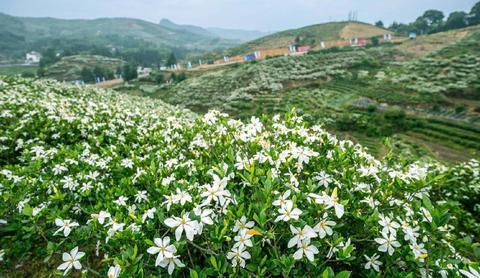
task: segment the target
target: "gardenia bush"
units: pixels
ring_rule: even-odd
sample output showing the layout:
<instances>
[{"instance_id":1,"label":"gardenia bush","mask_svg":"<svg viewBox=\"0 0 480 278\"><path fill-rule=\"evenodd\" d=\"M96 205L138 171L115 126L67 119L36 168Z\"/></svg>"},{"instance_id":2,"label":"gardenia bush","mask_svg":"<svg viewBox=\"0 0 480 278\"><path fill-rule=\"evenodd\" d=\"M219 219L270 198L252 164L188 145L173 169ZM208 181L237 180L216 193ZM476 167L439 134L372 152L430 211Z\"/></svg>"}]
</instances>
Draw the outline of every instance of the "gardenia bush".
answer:
<instances>
[{"instance_id":1,"label":"gardenia bush","mask_svg":"<svg viewBox=\"0 0 480 278\"><path fill-rule=\"evenodd\" d=\"M0 86L0 248L0 274L13 276L66 275L82 273L86 276L135 277L172 275L182 277L254 276L361 277L478 277L478 213L478 208L467 204L478 199L479 165L476 161L450 168L438 164L412 163L390 159L378 161L353 142L338 140L319 126L308 126L293 113L271 119L252 117L250 121L242 122L215 111L197 117L187 111L180 111L159 101L90 88L71 86L49 81L37 81L5 77Z\"/></svg>"}]
</instances>

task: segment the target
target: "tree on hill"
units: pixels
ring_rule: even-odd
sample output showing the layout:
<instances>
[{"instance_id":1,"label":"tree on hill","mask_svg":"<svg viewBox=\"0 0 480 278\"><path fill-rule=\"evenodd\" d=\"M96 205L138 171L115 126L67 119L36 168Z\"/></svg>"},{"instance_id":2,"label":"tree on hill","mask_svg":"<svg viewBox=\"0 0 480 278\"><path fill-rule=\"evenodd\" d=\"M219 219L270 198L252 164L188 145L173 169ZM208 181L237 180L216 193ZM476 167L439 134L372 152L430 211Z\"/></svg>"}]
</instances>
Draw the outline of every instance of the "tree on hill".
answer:
<instances>
[{"instance_id":1,"label":"tree on hill","mask_svg":"<svg viewBox=\"0 0 480 278\"><path fill-rule=\"evenodd\" d=\"M123 66L122 70L123 78L125 81L129 81L137 78L138 76L137 71L135 66L128 64L127 64Z\"/></svg>"},{"instance_id":2,"label":"tree on hill","mask_svg":"<svg viewBox=\"0 0 480 278\"><path fill-rule=\"evenodd\" d=\"M177 63L177 59L174 53L172 52L169 56L167 60L167 65L169 66L176 65Z\"/></svg>"},{"instance_id":3,"label":"tree on hill","mask_svg":"<svg viewBox=\"0 0 480 278\"><path fill-rule=\"evenodd\" d=\"M86 83L91 83L95 81L95 77L92 71L92 70L89 69L85 67L81 69L81 76L82 80Z\"/></svg>"},{"instance_id":4,"label":"tree on hill","mask_svg":"<svg viewBox=\"0 0 480 278\"><path fill-rule=\"evenodd\" d=\"M60 56L57 55L55 49L51 48L49 48L40 54L42 54L41 58L42 57L39 64L40 68L44 68L57 62L60 60Z\"/></svg>"},{"instance_id":5,"label":"tree on hill","mask_svg":"<svg viewBox=\"0 0 480 278\"><path fill-rule=\"evenodd\" d=\"M480 2L479 2L474 5L474 6L471 10L470 14L469 15L468 23L469 25L473 25L480 24Z\"/></svg>"},{"instance_id":6,"label":"tree on hill","mask_svg":"<svg viewBox=\"0 0 480 278\"><path fill-rule=\"evenodd\" d=\"M422 17L424 18L429 26L432 26L441 24L445 16L444 16L443 12L442 12L438 10L427 10L423 15Z\"/></svg>"},{"instance_id":7,"label":"tree on hill","mask_svg":"<svg viewBox=\"0 0 480 278\"><path fill-rule=\"evenodd\" d=\"M375 26L382 28L384 28L384 25L383 21L379 20L380 21L375 22Z\"/></svg>"},{"instance_id":8,"label":"tree on hill","mask_svg":"<svg viewBox=\"0 0 480 278\"><path fill-rule=\"evenodd\" d=\"M462 28L467 26L467 14L464 12L452 12L449 16L447 20L444 25L444 29L448 30Z\"/></svg>"}]
</instances>

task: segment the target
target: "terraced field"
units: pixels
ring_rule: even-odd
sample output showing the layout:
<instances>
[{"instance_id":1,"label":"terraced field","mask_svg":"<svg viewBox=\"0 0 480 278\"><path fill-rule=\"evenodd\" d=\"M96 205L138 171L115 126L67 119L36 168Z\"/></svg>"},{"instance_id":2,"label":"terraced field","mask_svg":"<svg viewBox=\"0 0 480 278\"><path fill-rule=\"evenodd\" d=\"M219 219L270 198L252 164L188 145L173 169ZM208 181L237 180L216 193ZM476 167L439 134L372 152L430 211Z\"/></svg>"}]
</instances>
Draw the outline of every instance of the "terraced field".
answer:
<instances>
[{"instance_id":1,"label":"terraced field","mask_svg":"<svg viewBox=\"0 0 480 278\"><path fill-rule=\"evenodd\" d=\"M351 48L317 51L302 56L280 57L198 73L184 81L176 84L154 88L143 94L160 98L168 103L183 106L197 112L205 112L211 109L218 109L238 118L246 119L259 114L282 114L294 108L309 121L322 123L331 130L348 134L355 141L367 146L373 154L380 156L386 153L382 143L385 138L397 134L403 148L414 154L462 160L479 156L480 146L480 134L475 130L469 130L470 126L480 129L480 56L480 28L469 28L462 38L458 37L456 43L446 44L427 55L420 58L413 58L400 49L388 45L375 48ZM444 155L446 148L456 152L463 152L463 155ZM388 113L402 117L398 123ZM435 38L419 40L430 43L438 37L438 33Z\"/></svg>"}]
</instances>

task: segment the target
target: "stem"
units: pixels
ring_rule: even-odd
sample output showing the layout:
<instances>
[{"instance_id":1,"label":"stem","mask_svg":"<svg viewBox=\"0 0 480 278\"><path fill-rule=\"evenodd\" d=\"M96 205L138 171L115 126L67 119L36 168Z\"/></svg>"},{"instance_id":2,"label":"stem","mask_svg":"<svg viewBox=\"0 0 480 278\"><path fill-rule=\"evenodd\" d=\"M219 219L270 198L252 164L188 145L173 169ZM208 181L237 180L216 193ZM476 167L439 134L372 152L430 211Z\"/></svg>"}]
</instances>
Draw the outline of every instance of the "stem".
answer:
<instances>
[{"instance_id":1,"label":"stem","mask_svg":"<svg viewBox=\"0 0 480 278\"><path fill-rule=\"evenodd\" d=\"M206 249L202 247L191 241L188 241L188 243L192 245L194 247L206 253L211 255L218 256L218 254L212 250L208 249Z\"/></svg>"}]
</instances>

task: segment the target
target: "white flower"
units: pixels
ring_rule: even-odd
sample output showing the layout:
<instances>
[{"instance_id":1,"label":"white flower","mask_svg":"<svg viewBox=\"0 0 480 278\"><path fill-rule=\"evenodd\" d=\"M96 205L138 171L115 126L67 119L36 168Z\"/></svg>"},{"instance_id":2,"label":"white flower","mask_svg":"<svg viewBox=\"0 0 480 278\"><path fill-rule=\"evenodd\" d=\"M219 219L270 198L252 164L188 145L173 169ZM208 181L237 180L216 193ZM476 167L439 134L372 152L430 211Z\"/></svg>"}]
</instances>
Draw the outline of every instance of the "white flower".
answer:
<instances>
[{"instance_id":1,"label":"white flower","mask_svg":"<svg viewBox=\"0 0 480 278\"><path fill-rule=\"evenodd\" d=\"M180 202L180 203L182 206L185 205L186 202L192 202L192 200L191 196L187 193L183 191L178 188L176 189L177 195L176 193L175 198L176 202Z\"/></svg>"},{"instance_id":2,"label":"white flower","mask_svg":"<svg viewBox=\"0 0 480 278\"><path fill-rule=\"evenodd\" d=\"M213 214L213 210L209 209L202 210L200 207L198 207L193 210L195 214L196 215L200 217L199 227L198 232L198 234L201 234L203 230L203 226L204 224L209 225L213 225L213 221L211 217L211 216L215 216Z\"/></svg>"},{"instance_id":3,"label":"white flower","mask_svg":"<svg viewBox=\"0 0 480 278\"><path fill-rule=\"evenodd\" d=\"M424 244L422 243L418 244L416 243L412 243L410 246L411 249L416 259L419 259L420 262L424 262L424 260L427 256L427 251L424 247Z\"/></svg>"},{"instance_id":4,"label":"white flower","mask_svg":"<svg viewBox=\"0 0 480 278\"><path fill-rule=\"evenodd\" d=\"M199 226L198 222L195 220L191 221L189 217L186 214L181 217L183 218L175 217L166 219L164 222L168 227L172 228L177 227L175 231L176 240L179 241L184 230L188 240L192 241L194 237L198 230Z\"/></svg>"},{"instance_id":5,"label":"white flower","mask_svg":"<svg viewBox=\"0 0 480 278\"><path fill-rule=\"evenodd\" d=\"M324 204L326 205L326 209L333 207L335 211L336 216L339 218L343 217L344 211L344 207L343 205L339 203L339 200L337 192L338 192L338 188L335 188L333 191L331 196L327 196L324 192L322 196L312 193L309 194L309 197L312 197L315 201L316 203L320 204Z\"/></svg>"},{"instance_id":6,"label":"white flower","mask_svg":"<svg viewBox=\"0 0 480 278\"><path fill-rule=\"evenodd\" d=\"M289 196L290 196L291 192L292 191L288 190L286 192L275 201L272 204L272 205L277 206L281 206L285 205L288 200Z\"/></svg>"},{"instance_id":7,"label":"white flower","mask_svg":"<svg viewBox=\"0 0 480 278\"><path fill-rule=\"evenodd\" d=\"M121 167L122 165L125 169L126 168L132 169L134 165L133 161L129 159L123 159L121 163Z\"/></svg>"},{"instance_id":8,"label":"white flower","mask_svg":"<svg viewBox=\"0 0 480 278\"><path fill-rule=\"evenodd\" d=\"M332 182L331 176L326 173L322 171L322 172L319 173L319 175L314 177L313 179L316 181L318 181L318 184L323 186L326 187Z\"/></svg>"},{"instance_id":9,"label":"white flower","mask_svg":"<svg viewBox=\"0 0 480 278\"><path fill-rule=\"evenodd\" d=\"M251 240L249 239L253 236L249 234L248 234L246 229L244 229L240 231L238 235L234 237L234 239L236 242L233 247L233 248L242 247L252 247L253 245Z\"/></svg>"},{"instance_id":10,"label":"white flower","mask_svg":"<svg viewBox=\"0 0 480 278\"><path fill-rule=\"evenodd\" d=\"M106 241L107 243L109 239L114 236L116 232L121 231L125 230L124 229L125 224L116 222L114 219L110 219L110 222L105 225L105 227L111 226L107 232L107 236Z\"/></svg>"},{"instance_id":11,"label":"white flower","mask_svg":"<svg viewBox=\"0 0 480 278\"><path fill-rule=\"evenodd\" d=\"M314 246L310 244L310 240L309 239L302 241L298 246L299 249L292 255L295 260L299 260L303 258L303 256L306 256L309 261L314 261L314 255L319 253L318 249Z\"/></svg>"},{"instance_id":12,"label":"white flower","mask_svg":"<svg viewBox=\"0 0 480 278\"><path fill-rule=\"evenodd\" d=\"M3 261L3 258L5 254L4 250L0 250L0 262Z\"/></svg>"},{"instance_id":13,"label":"white flower","mask_svg":"<svg viewBox=\"0 0 480 278\"><path fill-rule=\"evenodd\" d=\"M324 238L326 235L330 235L329 236L333 234L333 231L331 227L329 226L333 226L332 227L336 225L336 222L332 221L329 221L327 218L327 213L325 213L324 216L324 218L313 228L315 232L317 232L318 233L320 238Z\"/></svg>"},{"instance_id":14,"label":"white flower","mask_svg":"<svg viewBox=\"0 0 480 278\"><path fill-rule=\"evenodd\" d=\"M146 202L148 201L147 192L148 191L138 191L136 195L135 196L135 202L138 203Z\"/></svg>"},{"instance_id":15,"label":"white flower","mask_svg":"<svg viewBox=\"0 0 480 278\"><path fill-rule=\"evenodd\" d=\"M177 250L176 249L174 245L170 245L170 238L167 236L162 239L160 238L156 238L155 237L154 242L156 246L150 247L147 250L148 253L154 255L158 253L157 260L156 258L155 266L158 266L165 258L169 258L173 257Z\"/></svg>"},{"instance_id":16,"label":"white flower","mask_svg":"<svg viewBox=\"0 0 480 278\"><path fill-rule=\"evenodd\" d=\"M175 202L176 198L175 195L171 194L170 196L165 196L166 200L161 204L165 205L166 203L167 207L167 211L169 211L171 207L171 205L173 205L176 201Z\"/></svg>"},{"instance_id":17,"label":"white flower","mask_svg":"<svg viewBox=\"0 0 480 278\"><path fill-rule=\"evenodd\" d=\"M389 255L392 255L394 251L394 247L397 248L401 246L399 242L397 241L396 240L396 236L393 234L387 234L382 232L382 234L383 238L376 238L375 240L380 246L378 247L378 251L383 252L388 252Z\"/></svg>"},{"instance_id":18,"label":"white flower","mask_svg":"<svg viewBox=\"0 0 480 278\"><path fill-rule=\"evenodd\" d=\"M207 183L204 187L206 191L202 193L201 194L200 196L204 198L206 197L206 199L202 202L202 206L210 204L212 200L213 201L223 206L226 200L230 198L231 196L230 192L224 188L226 186L228 181L227 177L220 179L217 175L213 175L213 177L214 181L212 185L208 184Z\"/></svg>"},{"instance_id":19,"label":"white flower","mask_svg":"<svg viewBox=\"0 0 480 278\"><path fill-rule=\"evenodd\" d=\"M301 210L297 208L293 208L293 202L291 201L287 201L286 204L279 209L278 212L280 214L275 220L275 222L282 221L288 222L291 218L292 219L298 220L299 217L302 212Z\"/></svg>"},{"instance_id":20,"label":"white flower","mask_svg":"<svg viewBox=\"0 0 480 278\"><path fill-rule=\"evenodd\" d=\"M227 252L227 258L232 261L232 266L235 267L238 265L243 268L245 267L245 260L250 259L251 257L250 253L244 249L247 249L243 246L244 247L239 246L238 248L232 248L231 252Z\"/></svg>"},{"instance_id":21,"label":"white flower","mask_svg":"<svg viewBox=\"0 0 480 278\"><path fill-rule=\"evenodd\" d=\"M111 218L111 214L105 211L100 211L99 214L93 214L91 215L93 219L97 219L99 223L103 225L105 223L105 219L110 218Z\"/></svg>"},{"instance_id":22,"label":"white flower","mask_svg":"<svg viewBox=\"0 0 480 278\"><path fill-rule=\"evenodd\" d=\"M168 272L170 276L173 272L175 268L175 266L182 267L186 266L178 259L180 257L178 256L173 256L171 257L166 258L159 263L159 266L163 267L161 268L166 268L168 265Z\"/></svg>"},{"instance_id":23,"label":"white flower","mask_svg":"<svg viewBox=\"0 0 480 278\"><path fill-rule=\"evenodd\" d=\"M85 254L84 252L79 252L77 246L70 251L70 253L63 253L62 258L64 262L56 269L60 270L64 270L64 275L63 273L64 277L70 269L74 268L78 270L79 270L83 267L82 266L79 261Z\"/></svg>"},{"instance_id":24,"label":"white flower","mask_svg":"<svg viewBox=\"0 0 480 278\"><path fill-rule=\"evenodd\" d=\"M380 206L380 202L379 201L374 199L374 198L370 196L365 198L361 201L359 202L363 203L367 203L372 209L375 209L379 204Z\"/></svg>"},{"instance_id":25,"label":"white flower","mask_svg":"<svg viewBox=\"0 0 480 278\"><path fill-rule=\"evenodd\" d=\"M110 267L107 274L108 278L118 278L119 275L121 271L121 267L117 264L115 262L115 265Z\"/></svg>"},{"instance_id":26,"label":"white flower","mask_svg":"<svg viewBox=\"0 0 480 278\"><path fill-rule=\"evenodd\" d=\"M396 222L391 220L388 216L384 217L383 215L379 215L380 219L380 220L378 223L383 227L382 232L383 233L387 234L390 233L396 236L396 229L400 227L400 225Z\"/></svg>"},{"instance_id":27,"label":"white flower","mask_svg":"<svg viewBox=\"0 0 480 278\"><path fill-rule=\"evenodd\" d=\"M379 268L382 264L382 262L378 261L378 260L380 256L375 253L375 254L370 257L369 257L366 255L363 256L366 258L367 262L365 265L365 269L367 269L367 270L372 268L376 271L379 272L380 270Z\"/></svg>"},{"instance_id":28,"label":"white flower","mask_svg":"<svg viewBox=\"0 0 480 278\"><path fill-rule=\"evenodd\" d=\"M143 224L146 220L147 219L153 219L154 217L154 213L156 212L156 208L152 208L147 210L146 210L143 215L142 218L142 222Z\"/></svg>"},{"instance_id":29,"label":"white flower","mask_svg":"<svg viewBox=\"0 0 480 278\"><path fill-rule=\"evenodd\" d=\"M63 172L67 172L68 170L69 169L62 165L55 165L53 169L52 170L55 176L62 174Z\"/></svg>"},{"instance_id":30,"label":"white flower","mask_svg":"<svg viewBox=\"0 0 480 278\"><path fill-rule=\"evenodd\" d=\"M459 270L461 274L462 274L468 278L480 278L480 273L476 270L470 266L469 267L469 271L461 269L462 270Z\"/></svg>"},{"instance_id":31,"label":"white flower","mask_svg":"<svg viewBox=\"0 0 480 278\"><path fill-rule=\"evenodd\" d=\"M59 218L58 217L55 221L55 224L59 227L61 227L53 234L55 235L62 231L63 231L65 237L67 237L70 233L73 227L79 226L79 224L75 222L71 222L71 220L63 220Z\"/></svg>"},{"instance_id":32,"label":"white flower","mask_svg":"<svg viewBox=\"0 0 480 278\"><path fill-rule=\"evenodd\" d=\"M288 244L288 248L290 248L296 245L299 247L301 242L305 240L309 240L312 238L317 237L317 235L313 229L308 225L305 225L303 229L297 228L291 225L290 224L290 229L291 231L294 235L294 237L289 240Z\"/></svg>"},{"instance_id":33,"label":"white flower","mask_svg":"<svg viewBox=\"0 0 480 278\"><path fill-rule=\"evenodd\" d=\"M127 197L121 196L116 200L113 202L115 203L119 206L127 206L126 202L128 199Z\"/></svg>"},{"instance_id":34,"label":"white flower","mask_svg":"<svg viewBox=\"0 0 480 278\"><path fill-rule=\"evenodd\" d=\"M252 221L247 222L247 220L245 216L242 216L240 220L237 220L233 229L233 233L234 232L240 231L246 229L250 229L254 226L254 222Z\"/></svg>"}]
</instances>

